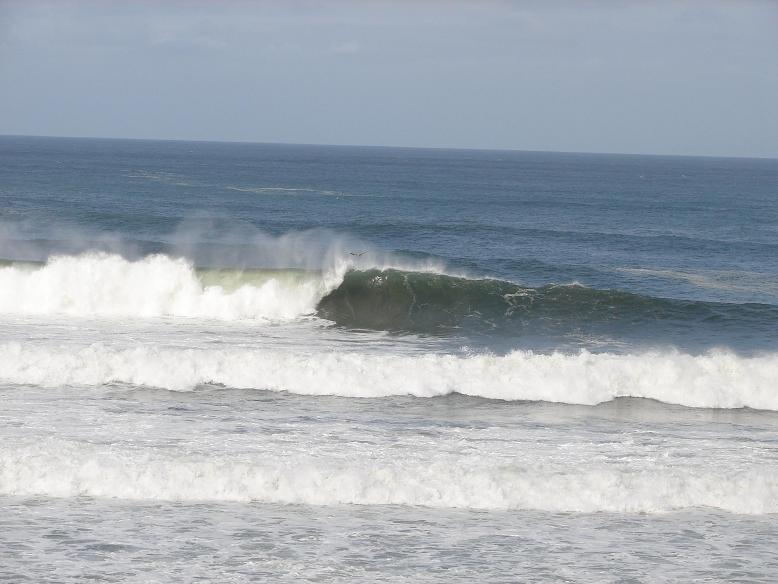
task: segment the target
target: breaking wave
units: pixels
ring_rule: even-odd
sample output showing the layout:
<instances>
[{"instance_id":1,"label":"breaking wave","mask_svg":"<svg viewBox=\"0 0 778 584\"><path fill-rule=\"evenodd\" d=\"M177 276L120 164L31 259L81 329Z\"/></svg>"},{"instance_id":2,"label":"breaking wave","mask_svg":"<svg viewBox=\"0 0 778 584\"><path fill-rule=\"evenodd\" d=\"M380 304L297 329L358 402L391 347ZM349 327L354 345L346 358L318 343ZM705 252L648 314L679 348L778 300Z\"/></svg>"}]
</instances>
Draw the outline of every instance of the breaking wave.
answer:
<instances>
[{"instance_id":1,"label":"breaking wave","mask_svg":"<svg viewBox=\"0 0 778 584\"><path fill-rule=\"evenodd\" d=\"M582 461L563 465L522 462L521 457L499 461L482 457L464 456L436 461L398 454L379 461L363 457L328 456L323 458L297 455L282 457L256 453L209 455L122 446L49 439L15 448L0 447L0 495L69 497L84 496L140 500L204 501L240 501L324 505L354 504L367 505L406 505L457 508L494 509L531 509L568 512L631 512L658 513L703 506L738 513L778 513L778 471L769 465L735 472L734 468L705 467L660 463L636 466Z\"/></svg>"},{"instance_id":2,"label":"breaking wave","mask_svg":"<svg viewBox=\"0 0 778 584\"><path fill-rule=\"evenodd\" d=\"M597 290L578 285L551 285L533 288L494 279L471 279L440 274L408 272L392 269L347 271L341 284L326 295L318 304L318 315L345 326L395 331L437 332L459 328L498 331L544 330L570 331L580 327L609 326L635 327L660 323L667 327L687 328L694 324L721 329L746 326L753 330L778 327L778 307L761 304L732 304L657 298L616 290Z\"/></svg>"},{"instance_id":3,"label":"breaking wave","mask_svg":"<svg viewBox=\"0 0 778 584\"><path fill-rule=\"evenodd\" d=\"M0 268L0 312L18 314L120 317L151 317L170 316L208 318L227 320L242 319L289 319L314 312L317 302L332 284L323 273L300 270L254 270L247 272L236 270L196 270L188 260L157 254L134 262L113 254L89 254L80 256L57 256L42 264L13 264Z\"/></svg>"},{"instance_id":4,"label":"breaking wave","mask_svg":"<svg viewBox=\"0 0 778 584\"><path fill-rule=\"evenodd\" d=\"M436 267L405 266L413 271L393 267L391 262L370 268L346 254L320 270L300 269L218 269L196 268L185 259L156 254L134 262L109 253L54 257L44 264L7 263L0 267L0 313L141 318L169 316L216 319L286 320L314 314L344 327L437 334L455 330L564 333L577 330L609 327L619 333L657 325L682 331L694 326L711 327L717 331L732 329L771 334L778 326L778 306L759 304L729 304L656 298L615 290L597 290L578 285L551 285L537 288L491 279L472 279L436 273Z\"/></svg>"},{"instance_id":5,"label":"breaking wave","mask_svg":"<svg viewBox=\"0 0 778 584\"><path fill-rule=\"evenodd\" d=\"M543 401L592 405L623 397L647 398L690 407L715 408L751 408L778 411L778 353L748 358L723 351L695 356L681 353L659 352L623 355L591 352L541 354L517 350L507 355L393 355L340 352L299 353L279 350L239 349L192 349L149 347L118 349L99 344L78 348L12 342L0 345L0 383L46 386L100 386L108 384L127 384L185 391L203 384L218 384L230 387L278 391L307 395L330 395L371 398L399 395L431 397L454 393L503 400Z\"/></svg>"}]
</instances>

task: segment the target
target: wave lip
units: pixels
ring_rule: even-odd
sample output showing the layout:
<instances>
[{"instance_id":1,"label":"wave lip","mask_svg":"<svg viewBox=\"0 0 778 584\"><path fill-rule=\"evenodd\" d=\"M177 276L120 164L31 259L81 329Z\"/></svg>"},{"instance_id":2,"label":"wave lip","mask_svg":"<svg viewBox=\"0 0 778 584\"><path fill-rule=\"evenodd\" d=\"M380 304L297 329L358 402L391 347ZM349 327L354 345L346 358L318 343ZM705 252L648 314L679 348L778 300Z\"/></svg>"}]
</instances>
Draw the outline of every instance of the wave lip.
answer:
<instances>
[{"instance_id":1,"label":"wave lip","mask_svg":"<svg viewBox=\"0 0 778 584\"><path fill-rule=\"evenodd\" d=\"M703 506L739 513L778 513L778 472L772 467L741 469L658 466L632 468L625 465L590 462L560 466L497 462L486 457L464 457L437 462L421 458L395 459L380 462L357 457L318 459L296 456L288 460L260 455L221 455L217 457L48 439L12 449L0 448L0 491L1 495L71 497L84 496L142 500L266 502L323 505L406 505L451 508L495 509L531 509L561 512L631 512L658 513Z\"/></svg>"},{"instance_id":2,"label":"wave lip","mask_svg":"<svg viewBox=\"0 0 778 584\"><path fill-rule=\"evenodd\" d=\"M749 408L778 411L778 353L748 358L722 351L696 356L682 353L656 352L623 355L591 352L539 354L528 351L515 351L507 355L396 355L341 352L298 353L278 350L226 349L188 349L153 347L121 349L98 344L79 348L17 343L0 344L0 383L49 387L68 386L99 386L119 383L181 391L191 390L202 384L220 384L228 387L280 391L304 395L332 395L369 398L403 395L430 397L454 393L510 401L541 401L593 405L624 397L646 398L683 406L707 408Z\"/></svg>"}]
</instances>

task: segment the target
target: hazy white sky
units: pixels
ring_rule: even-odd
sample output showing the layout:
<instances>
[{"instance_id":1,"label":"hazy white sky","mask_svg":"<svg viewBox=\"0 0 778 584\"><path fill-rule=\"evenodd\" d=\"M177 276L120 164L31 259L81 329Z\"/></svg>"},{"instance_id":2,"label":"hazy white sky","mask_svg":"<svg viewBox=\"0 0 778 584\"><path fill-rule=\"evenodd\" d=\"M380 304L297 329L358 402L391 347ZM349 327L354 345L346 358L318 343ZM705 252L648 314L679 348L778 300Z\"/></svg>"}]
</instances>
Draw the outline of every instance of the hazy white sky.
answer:
<instances>
[{"instance_id":1,"label":"hazy white sky","mask_svg":"<svg viewBox=\"0 0 778 584\"><path fill-rule=\"evenodd\" d=\"M521 149L778 157L778 1L617 1L410 1L236 1L0 0L0 134L20 134Z\"/></svg>"}]
</instances>

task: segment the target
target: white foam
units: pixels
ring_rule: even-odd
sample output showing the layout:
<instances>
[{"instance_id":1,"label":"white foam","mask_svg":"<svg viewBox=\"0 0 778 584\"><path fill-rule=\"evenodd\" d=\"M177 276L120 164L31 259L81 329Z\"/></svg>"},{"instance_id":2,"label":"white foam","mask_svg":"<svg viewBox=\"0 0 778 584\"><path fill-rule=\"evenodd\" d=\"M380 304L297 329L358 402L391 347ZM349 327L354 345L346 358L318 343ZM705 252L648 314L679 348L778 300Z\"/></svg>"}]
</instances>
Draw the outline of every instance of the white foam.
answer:
<instances>
[{"instance_id":1,"label":"white foam","mask_svg":"<svg viewBox=\"0 0 778 584\"><path fill-rule=\"evenodd\" d=\"M314 311L317 302L332 284L324 277L287 281L273 277L259 285L245 285L231 291L217 285L203 286L190 262L157 254L137 261L129 261L117 255L100 253L77 256L58 256L40 267L8 266L0 269L0 313L41 315L60 314L76 316L127 317L152 317L169 316L211 318L224 320L247 319L291 319Z\"/></svg>"},{"instance_id":2,"label":"white foam","mask_svg":"<svg viewBox=\"0 0 778 584\"><path fill-rule=\"evenodd\" d=\"M350 504L384 504L487 509L529 509L578 512L661 512L704 506L740 513L778 513L778 470L773 466L752 467L738 472L736 468L670 466L654 463L637 467L584 461L563 466L524 464L519 457L508 461L486 457L462 457L456 461L396 456L383 460L335 457L270 457L250 454L209 456L183 452L46 439L16 448L0 447L0 491L3 495L69 497L84 496L146 500L201 501L252 501L325 505Z\"/></svg>"},{"instance_id":3,"label":"white foam","mask_svg":"<svg viewBox=\"0 0 778 584\"><path fill-rule=\"evenodd\" d=\"M585 351L575 354L539 354L519 350L504 356L484 355L409 355L342 352L301 352L237 348L213 349L152 346L127 349L98 344L79 347L32 343L11 342L0 344L0 382L54 387L61 386L98 386L114 382L176 390L190 390L201 384L220 384L236 388L253 388L313 395L335 395L355 397L377 397L397 395L428 397L457 393L494 399L544 401L594 405L620 397L643 397L691 407L722 408L752 408L778 411L778 353L746 358L725 351L696 356L674 352L650 352L638 354L595 354Z\"/></svg>"}]
</instances>

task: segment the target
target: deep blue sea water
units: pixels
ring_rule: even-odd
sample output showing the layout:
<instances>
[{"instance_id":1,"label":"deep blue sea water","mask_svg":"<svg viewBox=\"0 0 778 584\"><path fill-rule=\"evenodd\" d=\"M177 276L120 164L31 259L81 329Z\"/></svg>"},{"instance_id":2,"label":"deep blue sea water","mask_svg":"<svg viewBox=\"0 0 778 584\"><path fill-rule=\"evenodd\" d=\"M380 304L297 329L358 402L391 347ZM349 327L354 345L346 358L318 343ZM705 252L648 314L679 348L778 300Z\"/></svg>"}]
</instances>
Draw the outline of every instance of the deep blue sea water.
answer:
<instances>
[{"instance_id":1,"label":"deep blue sea water","mask_svg":"<svg viewBox=\"0 0 778 584\"><path fill-rule=\"evenodd\" d=\"M772 581L778 565L766 542L775 537L778 485L778 160L187 142L0 137L0 481L2 577L9 581L79 581L88 573L99 581L292 581L683 581Z\"/></svg>"}]
</instances>

